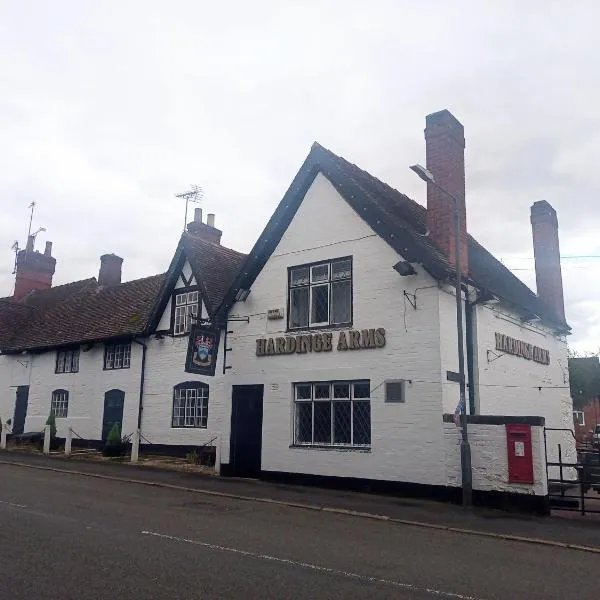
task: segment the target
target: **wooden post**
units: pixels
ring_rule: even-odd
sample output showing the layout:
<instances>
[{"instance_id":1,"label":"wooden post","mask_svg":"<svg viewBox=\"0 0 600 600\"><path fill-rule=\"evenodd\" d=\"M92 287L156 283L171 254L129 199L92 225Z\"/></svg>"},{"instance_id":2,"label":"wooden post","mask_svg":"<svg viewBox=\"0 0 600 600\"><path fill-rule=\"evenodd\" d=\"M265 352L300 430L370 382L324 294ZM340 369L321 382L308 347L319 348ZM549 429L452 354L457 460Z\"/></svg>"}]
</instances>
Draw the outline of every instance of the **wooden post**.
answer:
<instances>
[{"instance_id":1,"label":"wooden post","mask_svg":"<svg viewBox=\"0 0 600 600\"><path fill-rule=\"evenodd\" d=\"M139 456L140 434L140 430L136 429L133 435L131 455L130 461L133 463L137 463L139 460Z\"/></svg>"},{"instance_id":2,"label":"wooden post","mask_svg":"<svg viewBox=\"0 0 600 600\"><path fill-rule=\"evenodd\" d=\"M49 455L50 451L51 432L51 428L50 425L46 425L44 431L44 437L43 452L45 455Z\"/></svg>"},{"instance_id":3,"label":"wooden post","mask_svg":"<svg viewBox=\"0 0 600 600\"><path fill-rule=\"evenodd\" d=\"M2 424L2 429L0 435L0 449L4 450L6 449L7 441L7 437L6 424Z\"/></svg>"},{"instance_id":4,"label":"wooden post","mask_svg":"<svg viewBox=\"0 0 600 600\"><path fill-rule=\"evenodd\" d=\"M72 439L73 435L73 431L71 427L68 428L66 439L65 442L65 456L68 457L71 455Z\"/></svg>"}]
</instances>

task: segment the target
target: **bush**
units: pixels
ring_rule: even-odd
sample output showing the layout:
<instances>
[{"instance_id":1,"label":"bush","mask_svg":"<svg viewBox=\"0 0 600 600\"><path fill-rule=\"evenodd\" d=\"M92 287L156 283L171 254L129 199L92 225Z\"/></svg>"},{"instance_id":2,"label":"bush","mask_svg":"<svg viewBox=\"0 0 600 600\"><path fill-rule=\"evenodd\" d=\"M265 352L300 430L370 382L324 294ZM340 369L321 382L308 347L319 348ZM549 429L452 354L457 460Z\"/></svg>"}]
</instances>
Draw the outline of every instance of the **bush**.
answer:
<instances>
[{"instance_id":1,"label":"bush","mask_svg":"<svg viewBox=\"0 0 600 600\"><path fill-rule=\"evenodd\" d=\"M46 425L50 425L50 434L51 444L54 439L55 441L57 431L56 426L56 419L55 415L53 411L51 411L48 418L46 422Z\"/></svg>"},{"instance_id":2,"label":"bush","mask_svg":"<svg viewBox=\"0 0 600 600\"><path fill-rule=\"evenodd\" d=\"M109 432L103 451L103 455L112 457L121 456L125 453L125 449L126 445L125 440L121 438L121 433L119 424L115 423Z\"/></svg>"}]
</instances>

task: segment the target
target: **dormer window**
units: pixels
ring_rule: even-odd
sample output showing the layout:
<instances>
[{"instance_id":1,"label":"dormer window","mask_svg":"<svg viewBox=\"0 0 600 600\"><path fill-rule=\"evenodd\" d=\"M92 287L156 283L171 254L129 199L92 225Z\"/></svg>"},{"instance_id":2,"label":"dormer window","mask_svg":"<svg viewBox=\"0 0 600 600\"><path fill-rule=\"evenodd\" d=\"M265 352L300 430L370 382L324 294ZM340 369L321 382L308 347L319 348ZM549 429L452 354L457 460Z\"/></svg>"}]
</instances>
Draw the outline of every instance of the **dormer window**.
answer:
<instances>
[{"instance_id":1,"label":"dormer window","mask_svg":"<svg viewBox=\"0 0 600 600\"><path fill-rule=\"evenodd\" d=\"M174 294L173 329L174 335L183 335L189 333L192 324L194 324L199 315L199 295L198 291L179 291Z\"/></svg>"}]
</instances>

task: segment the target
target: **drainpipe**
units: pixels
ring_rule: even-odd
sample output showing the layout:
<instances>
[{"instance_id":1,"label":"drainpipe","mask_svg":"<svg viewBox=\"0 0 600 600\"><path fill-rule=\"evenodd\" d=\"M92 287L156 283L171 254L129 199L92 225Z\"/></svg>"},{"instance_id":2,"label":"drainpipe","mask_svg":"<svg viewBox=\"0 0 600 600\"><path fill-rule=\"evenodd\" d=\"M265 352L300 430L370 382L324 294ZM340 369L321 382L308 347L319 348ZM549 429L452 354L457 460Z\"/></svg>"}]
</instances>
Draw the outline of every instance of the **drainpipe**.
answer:
<instances>
[{"instance_id":1,"label":"drainpipe","mask_svg":"<svg viewBox=\"0 0 600 600\"><path fill-rule=\"evenodd\" d=\"M143 406L144 383L145 379L145 372L147 348L146 344L134 338L133 341L142 347L142 357L140 381L140 387L138 409L137 429L134 433L131 455L131 462L138 462L139 456L139 449L141 433L141 426Z\"/></svg>"},{"instance_id":2,"label":"drainpipe","mask_svg":"<svg viewBox=\"0 0 600 600\"><path fill-rule=\"evenodd\" d=\"M465 295L465 325L466 345L467 375L469 384L468 391L469 412L470 416L476 414L475 388L474 381L474 333L473 329L474 319L474 314L476 309L477 299L473 302L468 301L468 294Z\"/></svg>"}]
</instances>

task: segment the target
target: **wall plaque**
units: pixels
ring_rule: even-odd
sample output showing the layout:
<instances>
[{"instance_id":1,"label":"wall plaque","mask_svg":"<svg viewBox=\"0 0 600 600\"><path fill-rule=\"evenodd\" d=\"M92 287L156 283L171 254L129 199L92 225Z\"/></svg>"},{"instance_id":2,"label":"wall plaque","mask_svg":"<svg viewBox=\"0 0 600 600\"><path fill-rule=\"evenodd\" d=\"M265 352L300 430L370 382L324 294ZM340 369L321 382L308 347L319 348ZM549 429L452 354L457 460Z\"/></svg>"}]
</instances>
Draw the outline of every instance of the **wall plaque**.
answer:
<instances>
[{"instance_id":1,"label":"wall plaque","mask_svg":"<svg viewBox=\"0 0 600 600\"><path fill-rule=\"evenodd\" d=\"M515 356L519 356L528 360L532 360L541 364L548 365L550 361L549 351L526 342L518 340L503 334L496 332L495 337L496 349Z\"/></svg>"},{"instance_id":2,"label":"wall plaque","mask_svg":"<svg viewBox=\"0 0 600 600\"><path fill-rule=\"evenodd\" d=\"M381 348L385 346L386 341L384 328L341 331L334 336L333 332L279 336L274 338L260 338L256 340L256 356L269 356L273 355L315 352L329 352L335 349L340 351Z\"/></svg>"}]
</instances>

